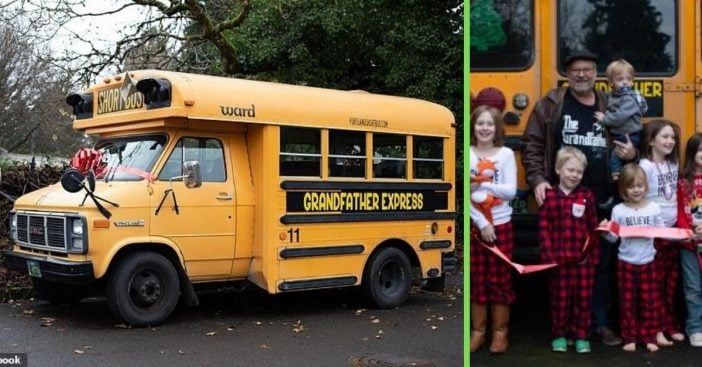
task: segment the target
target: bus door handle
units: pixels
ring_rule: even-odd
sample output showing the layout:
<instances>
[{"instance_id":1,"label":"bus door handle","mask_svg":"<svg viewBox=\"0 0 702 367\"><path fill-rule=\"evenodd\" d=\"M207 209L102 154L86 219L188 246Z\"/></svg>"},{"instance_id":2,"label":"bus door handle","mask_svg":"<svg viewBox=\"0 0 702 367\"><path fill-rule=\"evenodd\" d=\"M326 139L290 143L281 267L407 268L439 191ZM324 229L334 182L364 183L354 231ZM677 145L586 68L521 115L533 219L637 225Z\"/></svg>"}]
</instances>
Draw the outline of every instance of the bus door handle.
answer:
<instances>
[{"instance_id":1,"label":"bus door handle","mask_svg":"<svg viewBox=\"0 0 702 367\"><path fill-rule=\"evenodd\" d=\"M217 200L224 201L228 201L233 200L233 196L231 194L227 193L219 193L216 198Z\"/></svg>"}]
</instances>

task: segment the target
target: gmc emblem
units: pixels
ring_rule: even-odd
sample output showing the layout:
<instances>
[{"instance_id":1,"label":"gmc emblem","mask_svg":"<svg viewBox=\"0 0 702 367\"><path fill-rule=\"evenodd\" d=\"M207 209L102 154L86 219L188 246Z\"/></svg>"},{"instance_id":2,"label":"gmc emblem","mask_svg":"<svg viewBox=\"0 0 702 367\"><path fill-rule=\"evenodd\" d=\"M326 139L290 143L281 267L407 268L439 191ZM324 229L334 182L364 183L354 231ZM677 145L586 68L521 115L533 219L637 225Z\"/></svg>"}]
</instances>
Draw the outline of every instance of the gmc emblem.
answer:
<instances>
[{"instance_id":1,"label":"gmc emblem","mask_svg":"<svg viewBox=\"0 0 702 367\"><path fill-rule=\"evenodd\" d=\"M35 226L31 226L29 229L30 234L36 236L43 236L44 234L44 229L43 227Z\"/></svg>"}]
</instances>

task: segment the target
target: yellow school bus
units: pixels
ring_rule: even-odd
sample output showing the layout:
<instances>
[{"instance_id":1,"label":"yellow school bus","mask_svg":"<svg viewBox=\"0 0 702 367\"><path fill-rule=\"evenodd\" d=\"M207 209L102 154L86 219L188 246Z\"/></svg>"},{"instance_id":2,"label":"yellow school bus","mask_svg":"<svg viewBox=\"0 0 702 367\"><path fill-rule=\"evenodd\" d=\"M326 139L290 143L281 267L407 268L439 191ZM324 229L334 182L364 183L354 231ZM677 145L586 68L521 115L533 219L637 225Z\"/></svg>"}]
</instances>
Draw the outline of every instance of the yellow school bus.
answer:
<instances>
[{"instance_id":1,"label":"yellow school bus","mask_svg":"<svg viewBox=\"0 0 702 367\"><path fill-rule=\"evenodd\" d=\"M628 60L636 69L635 86L647 100L649 108L644 120L664 118L674 121L681 127L683 145L691 135L700 130L699 123L702 111L702 49L700 43L702 36L702 14L699 1L678 0L614 1L595 2L575 0L472 0L471 4L470 55L470 82L471 104L488 103L505 105L503 118L506 124L507 143L518 155L523 147L521 138L531 111L536 101L551 89L566 82L566 75L561 65L574 49L587 49L599 58L597 89L610 90L604 70L611 61L621 58ZM511 203L514 209L515 245L536 245L535 203L524 177L523 167L518 163L519 178L518 197ZM522 251L521 255L533 258L534 251Z\"/></svg>"},{"instance_id":2,"label":"yellow school bus","mask_svg":"<svg viewBox=\"0 0 702 367\"><path fill-rule=\"evenodd\" d=\"M197 304L196 284L227 281L248 281L272 294L325 288L360 286L372 307L391 308L403 304L415 277L434 288L442 286L444 274L454 269L455 189L455 124L453 115L447 108L422 100L373 94L361 91L345 91L143 69L109 77L86 90L66 97L75 115L74 128L99 137L94 153L100 155L99 171L68 170L59 183L18 198L11 214L12 248L4 260L11 268L30 273L40 297L53 302L76 301L90 288L103 292L115 317L134 325L152 325L165 321L180 300L189 305Z\"/></svg>"}]
</instances>

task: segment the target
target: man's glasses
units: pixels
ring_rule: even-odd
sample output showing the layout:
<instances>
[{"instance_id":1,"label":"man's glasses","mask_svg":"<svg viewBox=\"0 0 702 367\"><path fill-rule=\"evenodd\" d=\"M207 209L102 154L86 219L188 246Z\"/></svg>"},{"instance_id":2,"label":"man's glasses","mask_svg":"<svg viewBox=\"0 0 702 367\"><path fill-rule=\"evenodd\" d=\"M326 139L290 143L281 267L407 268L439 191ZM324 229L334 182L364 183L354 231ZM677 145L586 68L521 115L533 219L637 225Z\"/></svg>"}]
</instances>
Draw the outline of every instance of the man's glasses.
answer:
<instances>
[{"instance_id":1,"label":"man's glasses","mask_svg":"<svg viewBox=\"0 0 702 367\"><path fill-rule=\"evenodd\" d=\"M589 74L593 73L596 69L594 67L590 67L588 68L570 68L568 71L573 74L581 74L581 73L585 74Z\"/></svg>"}]
</instances>

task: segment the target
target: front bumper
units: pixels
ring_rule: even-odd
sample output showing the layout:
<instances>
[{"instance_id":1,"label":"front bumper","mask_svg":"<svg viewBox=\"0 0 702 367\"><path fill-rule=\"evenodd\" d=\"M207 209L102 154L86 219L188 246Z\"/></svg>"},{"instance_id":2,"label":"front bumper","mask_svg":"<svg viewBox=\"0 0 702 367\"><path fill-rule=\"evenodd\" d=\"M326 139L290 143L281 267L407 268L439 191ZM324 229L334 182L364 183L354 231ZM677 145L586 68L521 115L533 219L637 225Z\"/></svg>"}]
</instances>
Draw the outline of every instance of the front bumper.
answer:
<instances>
[{"instance_id":1,"label":"front bumper","mask_svg":"<svg viewBox=\"0 0 702 367\"><path fill-rule=\"evenodd\" d=\"M5 251L4 263L9 269L35 276L40 273L42 279L53 282L69 284L82 285L92 283L94 279L92 262L88 261L83 262L69 261L43 256L30 255L13 251ZM35 268L30 271L29 266L30 262ZM38 266L38 273L36 268Z\"/></svg>"}]
</instances>

